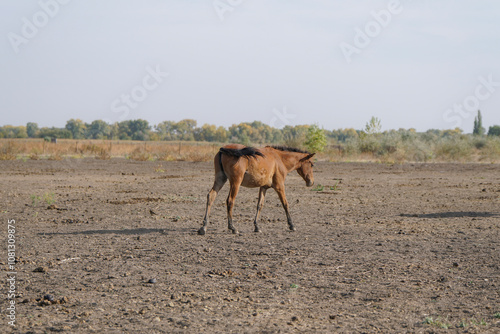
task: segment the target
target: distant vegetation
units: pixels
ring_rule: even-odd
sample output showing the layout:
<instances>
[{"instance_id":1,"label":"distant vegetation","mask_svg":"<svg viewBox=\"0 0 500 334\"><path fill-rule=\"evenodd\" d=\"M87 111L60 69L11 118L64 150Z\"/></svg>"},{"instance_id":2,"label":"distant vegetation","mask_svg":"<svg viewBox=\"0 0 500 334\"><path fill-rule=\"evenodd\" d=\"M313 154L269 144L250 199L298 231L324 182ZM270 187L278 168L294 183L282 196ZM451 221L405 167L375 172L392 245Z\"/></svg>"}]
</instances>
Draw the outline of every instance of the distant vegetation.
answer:
<instances>
[{"instance_id":1,"label":"distant vegetation","mask_svg":"<svg viewBox=\"0 0 500 334\"><path fill-rule=\"evenodd\" d=\"M0 126L0 138L42 138L49 142L52 138L65 139L113 141L172 142L170 146L175 147L174 142L191 142L199 146L203 142L217 145L228 142L249 145L279 144L301 148L316 152L324 152L323 156L331 159L356 160L360 159L401 162L406 161L480 161L487 160L496 161L500 160L500 125L491 126L487 132L483 127L481 115L479 111L474 121L474 134L466 134L459 128L447 130L429 130L425 132L418 132L414 129L405 129L381 131L381 120L372 116L363 130L347 129L330 130L321 128L317 125L304 125L288 126L278 129L258 121L236 124L228 128L204 123L200 128L195 120L187 119L177 122L165 121L153 126L145 120L130 120L109 124L101 120L86 123L78 119L70 119L64 128L46 127L39 128L38 124L30 122L25 126ZM99 151L103 156L113 155L104 148Z\"/></svg>"}]
</instances>

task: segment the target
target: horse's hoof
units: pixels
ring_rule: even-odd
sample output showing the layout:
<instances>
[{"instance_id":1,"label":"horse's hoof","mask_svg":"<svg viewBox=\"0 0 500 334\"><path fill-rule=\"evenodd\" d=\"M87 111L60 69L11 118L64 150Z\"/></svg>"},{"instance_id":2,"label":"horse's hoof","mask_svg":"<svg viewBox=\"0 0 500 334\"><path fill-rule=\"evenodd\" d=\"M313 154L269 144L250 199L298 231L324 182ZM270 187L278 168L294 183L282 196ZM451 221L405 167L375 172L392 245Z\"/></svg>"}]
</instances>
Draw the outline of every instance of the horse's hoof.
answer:
<instances>
[{"instance_id":1,"label":"horse's hoof","mask_svg":"<svg viewBox=\"0 0 500 334\"><path fill-rule=\"evenodd\" d=\"M238 234L239 233L238 230L234 229L231 229L233 235L234 234Z\"/></svg>"},{"instance_id":2,"label":"horse's hoof","mask_svg":"<svg viewBox=\"0 0 500 334\"><path fill-rule=\"evenodd\" d=\"M296 228L292 226L288 228L290 229L289 230L292 232L296 231Z\"/></svg>"},{"instance_id":3,"label":"horse's hoof","mask_svg":"<svg viewBox=\"0 0 500 334\"><path fill-rule=\"evenodd\" d=\"M261 233L262 231L259 229L257 228L253 230L255 231L253 232L257 233Z\"/></svg>"},{"instance_id":4,"label":"horse's hoof","mask_svg":"<svg viewBox=\"0 0 500 334\"><path fill-rule=\"evenodd\" d=\"M206 230L204 228L200 228L198 231L198 235L205 235L206 234Z\"/></svg>"}]
</instances>

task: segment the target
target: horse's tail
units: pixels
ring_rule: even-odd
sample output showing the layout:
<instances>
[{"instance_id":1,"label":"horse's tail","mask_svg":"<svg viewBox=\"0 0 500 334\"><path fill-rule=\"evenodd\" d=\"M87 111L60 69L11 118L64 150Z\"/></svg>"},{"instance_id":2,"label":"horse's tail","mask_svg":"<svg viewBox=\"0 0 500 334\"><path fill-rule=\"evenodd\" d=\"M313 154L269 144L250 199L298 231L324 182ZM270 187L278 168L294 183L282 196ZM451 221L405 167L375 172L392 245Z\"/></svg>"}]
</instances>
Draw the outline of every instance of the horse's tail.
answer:
<instances>
[{"instance_id":1,"label":"horse's tail","mask_svg":"<svg viewBox=\"0 0 500 334\"><path fill-rule=\"evenodd\" d=\"M225 181L227 177L224 171L223 165L222 162L222 153L223 152L219 151L216 156L215 161L216 159L215 163L219 162L218 163L218 165L220 169L220 172L224 175L224 179Z\"/></svg>"},{"instance_id":2,"label":"horse's tail","mask_svg":"<svg viewBox=\"0 0 500 334\"><path fill-rule=\"evenodd\" d=\"M229 156L240 158L241 157L254 157L254 158L258 156L264 157L264 154L262 153L258 150L252 147L245 147L241 149L234 149L221 147L219 151L219 154L225 154Z\"/></svg>"}]
</instances>

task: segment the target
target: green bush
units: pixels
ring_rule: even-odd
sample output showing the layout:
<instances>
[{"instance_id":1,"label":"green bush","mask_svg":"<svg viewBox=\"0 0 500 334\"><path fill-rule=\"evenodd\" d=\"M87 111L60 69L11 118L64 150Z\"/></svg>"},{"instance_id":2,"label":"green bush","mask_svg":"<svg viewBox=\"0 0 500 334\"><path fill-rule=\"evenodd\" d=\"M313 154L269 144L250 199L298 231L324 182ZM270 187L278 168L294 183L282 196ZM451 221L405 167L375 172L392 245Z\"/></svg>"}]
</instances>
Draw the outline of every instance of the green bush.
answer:
<instances>
[{"instance_id":1,"label":"green bush","mask_svg":"<svg viewBox=\"0 0 500 334\"><path fill-rule=\"evenodd\" d=\"M436 157L445 160L460 161L466 160L472 153L473 144L472 146L472 140L461 137L452 137L442 138L436 145L436 151L435 149Z\"/></svg>"},{"instance_id":2,"label":"green bush","mask_svg":"<svg viewBox=\"0 0 500 334\"><path fill-rule=\"evenodd\" d=\"M308 129L306 136L306 140L305 145L308 149L309 150L313 152L321 152L325 149L327 144L327 140L326 135L323 129L321 129L316 125L311 125Z\"/></svg>"}]
</instances>

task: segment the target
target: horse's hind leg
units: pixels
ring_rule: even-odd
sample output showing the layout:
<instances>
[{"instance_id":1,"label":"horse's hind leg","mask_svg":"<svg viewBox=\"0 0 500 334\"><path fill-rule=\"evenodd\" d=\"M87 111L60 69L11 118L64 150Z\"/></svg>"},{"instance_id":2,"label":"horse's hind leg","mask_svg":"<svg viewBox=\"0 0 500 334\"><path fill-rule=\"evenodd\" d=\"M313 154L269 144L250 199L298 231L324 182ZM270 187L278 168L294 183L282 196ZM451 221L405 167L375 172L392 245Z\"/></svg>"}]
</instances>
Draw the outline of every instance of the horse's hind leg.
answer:
<instances>
[{"instance_id":1,"label":"horse's hind leg","mask_svg":"<svg viewBox=\"0 0 500 334\"><path fill-rule=\"evenodd\" d=\"M261 232L260 228L258 226L258 222L260 214L264 204L264 201L267 188L263 187L261 187L259 191L259 196L257 206L257 210L254 222L254 226L255 226L254 232Z\"/></svg>"},{"instance_id":2,"label":"horse's hind leg","mask_svg":"<svg viewBox=\"0 0 500 334\"><path fill-rule=\"evenodd\" d=\"M229 194L227 200L227 204L228 224L228 229L231 230L233 234L237 234L238 232L233 225L233 218L232 214L234 203L235 198L238 193L241 181L239 182L232 182L230 186L230 189Z\"/></svg>"},{"instance_id":3,"label":"horse's hind leg","mask_svg":"<svg viewBox=\"0 0 500 334\"><path fill-rule=\"evenodd\" d=\"M211 207L217 195L220 190L224 185L226 183L227 179L226 175L221 171L221 172L217 173L216 178L216 179L212 188L210 191L207 196L207 201L205 215L203 221L203 226L198 230L198 234L203 236L206 232L207 227L209 222L209 216Z\"/></svg>"}]
</instances>

